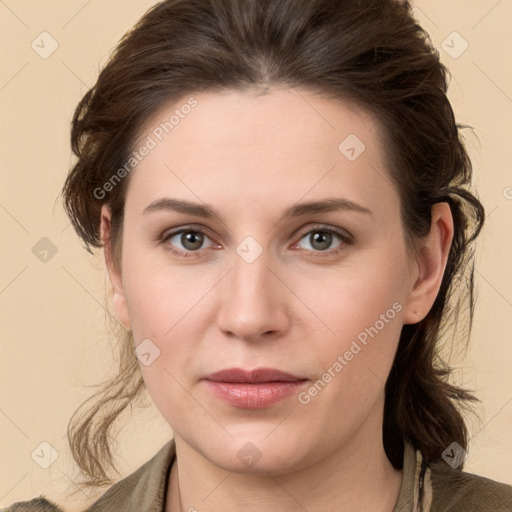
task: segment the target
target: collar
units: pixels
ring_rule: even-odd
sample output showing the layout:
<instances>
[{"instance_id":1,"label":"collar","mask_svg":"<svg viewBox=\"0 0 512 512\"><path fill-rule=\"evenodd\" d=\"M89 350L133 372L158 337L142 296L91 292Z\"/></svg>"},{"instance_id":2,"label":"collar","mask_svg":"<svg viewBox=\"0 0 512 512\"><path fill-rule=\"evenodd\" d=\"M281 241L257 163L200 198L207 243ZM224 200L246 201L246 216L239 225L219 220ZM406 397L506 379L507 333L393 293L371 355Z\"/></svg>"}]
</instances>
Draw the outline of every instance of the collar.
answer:
<instances>
[{"instance_id":1,"label":"collar","mask_svg":"<svg viewBox=\"0 0 512 512\"><path fill-rule=\"evenodd\" d=\"M430 469L425 463L420 451L415 449L407 440L404 444L404 452L402 480L397 501L393 512L430 512L432 499L432 489Z\"/></svg>"}]
</instances>

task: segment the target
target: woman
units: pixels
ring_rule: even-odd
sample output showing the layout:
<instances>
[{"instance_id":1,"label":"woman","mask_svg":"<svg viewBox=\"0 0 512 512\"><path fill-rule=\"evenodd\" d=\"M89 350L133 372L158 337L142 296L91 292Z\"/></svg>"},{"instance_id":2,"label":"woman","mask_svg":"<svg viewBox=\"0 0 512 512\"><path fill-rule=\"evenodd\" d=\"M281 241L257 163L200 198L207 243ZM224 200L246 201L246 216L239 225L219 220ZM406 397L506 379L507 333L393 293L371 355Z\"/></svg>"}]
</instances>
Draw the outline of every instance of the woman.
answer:
<instances>
[{"instance_id":1,"label":"woman","mask_svg":"<svg viewBox=\"0 0 512 512\"><path fill-rule=\"evenodd\" d=\"M108 385L95 404L69 424L70 448L89 485L109 484L106 466L113 466L109 430L113 421L146 388L175 436L139 470L114 485L86 510L164 511L271 510L394 511L512 511L511 486L462 471L469 439L462 412L476 397L446 381L450 370L438 361L438 343L466 301L473 309L473 245L484 221L484 208L470 189L472 169L446 94L446 71L425 32L416 24L408 2L393 0L328 1L292 0L167 0L153 7L123 39L93 88L81 100L73 119L72 146L78 158L63 187L64 205L87 250L102 247L113 292L112 303L123 329L119 378ZM59 510L58 506L43 498L12 505L7 510Z\"/></svg>"}]
</instances>

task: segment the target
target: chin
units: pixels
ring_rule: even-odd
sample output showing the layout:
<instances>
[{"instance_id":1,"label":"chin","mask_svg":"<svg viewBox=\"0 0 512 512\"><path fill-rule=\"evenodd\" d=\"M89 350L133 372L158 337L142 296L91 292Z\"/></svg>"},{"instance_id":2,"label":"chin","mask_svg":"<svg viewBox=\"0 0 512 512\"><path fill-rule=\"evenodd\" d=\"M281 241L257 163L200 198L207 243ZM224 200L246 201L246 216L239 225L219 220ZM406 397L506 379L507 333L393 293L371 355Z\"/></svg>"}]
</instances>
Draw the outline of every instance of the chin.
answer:
<instances>
[{"instance_id":1,"label":"chin","mask_svg":"<svg viewBox=\"0 0 512 512\"><path fill-rule=\"evenodd\" d=\"M304 444L300 445L293 437L289 437L289 443L284 443L279 440L264 439L268 434L268 429L263 434L256 436L236 436L225 444L210 443L202 453L210 462L227 471L244 474L258 474L265 475L269 473L274 475L285 474L307 467L313 462L306 452L298 451L297 447L301 445L303 450L307 450ZM209 450L214 445L214 451Z\"/></svg>"}]
</instances>

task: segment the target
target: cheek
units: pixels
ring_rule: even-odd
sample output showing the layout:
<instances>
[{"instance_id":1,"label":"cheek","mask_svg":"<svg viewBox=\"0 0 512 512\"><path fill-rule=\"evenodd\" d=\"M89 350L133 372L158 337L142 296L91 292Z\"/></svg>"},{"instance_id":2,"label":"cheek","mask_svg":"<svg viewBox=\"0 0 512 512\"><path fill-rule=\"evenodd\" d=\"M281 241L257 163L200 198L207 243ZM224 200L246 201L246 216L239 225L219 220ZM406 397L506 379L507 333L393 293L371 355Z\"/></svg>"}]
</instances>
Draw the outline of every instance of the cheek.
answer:
<instances>
[{"instance_id":1,"label":"cheek","mask_svg":"<svg viewBox=\"0 0 512 512\"><path fill-rule=\"evenodd\" d=\"M343 340L356 337L367 328L371 327L377 322L381 326L380 320L382 315L386 326L390 324L389 319L396 323L406 297L405 291L406 287L402 263L396 264L384 264L368 259L367 262L338 269L312 279L308 278L308 282L302 281L303 287L297 292L318 315L336 336Z\"/></svg>"},{"instance_id":2,"label":"cheek","mask_svg":"<svg viewBox=\"0 0 512 512\"><path fill-rule=\"evenodd\" d=\"M147 338L163 339L172 336L173 331L177 329L183 321L187 322L187 316L198 306L201 299L212 285L212 277L207 271L201 272L194 271L192 266L184 266L174 265L161 257L157 260L142 253L139 258L135 252L130 257L126 259L124 268L125 274L123 281L126 300L134 334L136 340Z\"/></svg>"},{"instance_id":3,"label":"cheek","mask_svg":"<svg viewBox=\"0 0 512 512\"><path fill-rule=\"evenodd\" d=\"M170 266L167 262L155 262L133 251L124 263L125 276L123 283L135 344L140 362L140 368L149 392L157 405L171 397L174 404L190 402L190 397L179 384L189 386L187 371L194 367L194 362L197 357L197 346L202 340L201 330L205 327L205 316L204 307L208 305L207 294L215 283L215 277L207 272L199 273L193 271L193 267ZM151 363L147 365L141 354L146 354Z\"/></svg>"},{"instance_id":4,"label":"cheek","mask_svg":"<svg viewBox=\"0 0 512 512\"><path fill-rule=\"evenodd\" d=\"M370 398L377 395L383 387L395 356L402 327L402 312L404 307L406 283L403 276L402 258L397 254L393 264L382 264L388 258L381 259L381 265L376 261L341 271L337 270L330 273L328 279L316 281L315 293L309 293L309 303L322 322L318 323L316 339L316 347L312 352L317 364L319 384L318 388L323 390L323 385L327 384L330 389L325 395L325 403L331 400L347 405L356 403L363 397ZM304 288L298 291L298 295L306 297L307 286L304 282ZM329 382L336 382L332 387ZM388 261L394 261L391 256Z\"/></svg>"},{"instance_id":5,"label":"cheek","mask_svg":"<svg viewBox=\"0 0 512 512\"><path fill-rule=\"evenodd\" d=\"M333 332L323 329L324 334L315 338L315 347L303 347L311 353L312 366L316 373L311 385L298 395L297 399L306 414L332 436L347 436L349 432L355 433L373 409L380 397L384 398L384 387L395 356L402 327L401 318L403 307L398 290L393 291L382 282L369 288L372 283L354 280L353 284L346 280L340 280L338 287L333 284L333 293L319 294L314 304L320 308L322 319Z\"/></svg>"},{"instance_id":6,"label":"cheek","mask_svg":"<svg viewBox=\"0 0 512 512\"><path fill-rule=\"evenodd\" d=\"M189 392L185 390L189 385L188 369L194 366L195 340L200 338L199 334L194 332L194 325L200 324L199 319L194 317L200 309L197 303L203 293L199 293L200 284L196 280L193 284L181 282L175 273L169 275L156 271L150 273L142 272L139 266L139 274L132 274L127 288L128 304L139 365L148 392L156 406L168 420L185 415L194 405Z\"/></svg>"}]
</instances>

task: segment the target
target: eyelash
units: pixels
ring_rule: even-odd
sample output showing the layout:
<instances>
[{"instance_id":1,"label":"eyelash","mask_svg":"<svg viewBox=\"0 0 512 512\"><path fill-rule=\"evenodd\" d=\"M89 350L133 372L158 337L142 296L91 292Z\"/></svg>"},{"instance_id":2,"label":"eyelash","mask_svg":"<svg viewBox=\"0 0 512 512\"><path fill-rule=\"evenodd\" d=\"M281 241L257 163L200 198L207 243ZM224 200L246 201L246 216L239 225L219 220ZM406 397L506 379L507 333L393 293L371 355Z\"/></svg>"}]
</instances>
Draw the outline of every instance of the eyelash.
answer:
<instances>
[{"instance_id":1,"label":"eyelash","mask_svg":"<svg viewBox=\"0 0 512 512\"><path fill-rule=\"evenodd\" d=\"M322 226L315 226L315 227L305 232L300 234L299 242L307 235L318 232L327 233L338 236L342 242L338 248L332 250L318 251L313 250L311 251L305 250L315 257L336 256L346 249L346 245L349 245L353 243L352 238L347 234L334 228ZM168 242L169 239L177 235L184 233L199 233L209 238L207 233L201 229L197 228L183 228L164 235L161 241L167 251L168 250L173 255L186 258L194 257L196 252L197 254L202 250L190 251L183 251L174 249Z\"/></svg>"}]
</instances>

